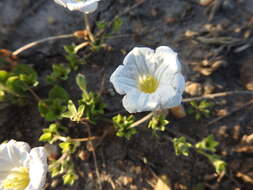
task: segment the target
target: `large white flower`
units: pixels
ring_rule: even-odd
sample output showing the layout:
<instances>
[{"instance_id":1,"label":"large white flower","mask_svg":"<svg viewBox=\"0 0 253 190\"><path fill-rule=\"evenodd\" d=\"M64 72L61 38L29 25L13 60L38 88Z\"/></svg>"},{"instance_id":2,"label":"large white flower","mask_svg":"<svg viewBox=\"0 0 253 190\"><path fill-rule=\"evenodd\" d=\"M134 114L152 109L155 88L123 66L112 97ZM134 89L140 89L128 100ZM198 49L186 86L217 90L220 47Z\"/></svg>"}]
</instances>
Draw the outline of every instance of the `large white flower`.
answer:
<instances>
[{"instance_id":1,"label":"large white flower","mask_svg":"<svg viewBox=\"0 0 253 190\"><path fill-rule=\"evenodd\" d=\"M121 95L126 94L123 99L123 105L128 112L132 113L137 112L159 110L177 106L181 103L182 95L185 85L185 81L183 76L181 73L181 65L177 57L177 54L170 48L166 46L161 46L154 50L147 48L134 48L125 58L122 65L117 68L111 76L110 80L113 84L116 91Z\"/></svg>"},{"instance_id":2,"label":"large white flower","mask_svg":"<svg viewBox=\"0 0 253 190\"><path fill-rule=\"evenodd\" d=\"M54 0L56 3L67 8L72 11L74 10L78 10L83 12L87 14L93 12L97 9L98 5L98 1L101 1L99 0Z\"/></svg>"},{"instance_id":3,"label":"large white flower","mask_svg":"<svg viewBox=\"0 0 253 190\"><path fill-rule=\"evenodd\" d=\"M43 147L38 147L31 149L27 143L23 142L18 142L14 140L10 140L8 143L4 143L0 145L0 190L40 190L44 186L46 177L47 169L47 153Z\"/></svg>"}]
</instances>

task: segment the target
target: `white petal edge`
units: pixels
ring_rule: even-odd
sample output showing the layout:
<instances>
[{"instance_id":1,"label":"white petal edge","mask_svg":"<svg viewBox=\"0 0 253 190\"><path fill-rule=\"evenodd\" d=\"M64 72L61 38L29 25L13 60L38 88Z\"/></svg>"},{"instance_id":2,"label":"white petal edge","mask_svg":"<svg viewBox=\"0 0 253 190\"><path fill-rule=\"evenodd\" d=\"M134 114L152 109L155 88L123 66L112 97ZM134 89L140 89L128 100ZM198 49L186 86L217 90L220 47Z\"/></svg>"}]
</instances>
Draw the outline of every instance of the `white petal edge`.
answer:
<instances>
[{"instance_id":1,"label":"white petal edge","mask_svg":"<svg viewBox=\"0 0 253 190\"><path fill-rule=\"evenodd\" d=\"M132 90L133 88L137 88L137 83L134 79L134 76L128 75L133 73L128 71L127 70L124 65L120 65L113 73L110 78L110 81L113 85L117 93L121 94L122 95L127 93L125 92Z\"/></svg>"},{"instance_id":2,"label":"white petal edge","mask_svg":"<svg viewBox=\"0 0 253 190\"><path fill-rule=\"evenodd\" d=\"M159 64L164 64L169 66L169 69L171 73L181 72L181 64L179 60L176 52L175 52L170 48L166 46L161 46L157 48L155 52L155 59L161 63Z\"/></svg>"},{"instance_id":3,"label":"white petal edge","mask_svg":"<svg viewBox=\"0 0 253 190\"><path fill-rule=\"evenodd\" d=\"M67 2L66 5L68 9L72 11L74 10L78 10L86 13L87 14L93 12L97 9L98 3L99 0L95 0L83 1L79 1L77 2L72 0L72 1Z\"/></svg>"},{"instance_id":4,"label":"white petal edge","mask_svg":"<svg viewBox=\"0 0 253 190\"><path fill-rule=\"evenodd\" d=\"M29 175L30 181L28 185L25 189L26 190L38 190L42 189L44 185L46 180L47 168L47 153L44 147L36 147L31 150L30 154L29 171Z\"/></svg>"},{"instance_id":5,"label":"white petal edge","mask_svg":"<svg viewBox=\"0 0 253 190\"><path fill-rule=\"evenodd\" d=\"M97 8L98 6L98 2L99 1L95 0L92 2L87 2L87 4L82 8L80 8L80 12L81 11L87 14L94 12Z\"/></svg>"},{"instance_id":6,"label":"white petal edge","mask_svg":"<svg viewBox=\"0 0 253 190\"><path fill-rule=\"evenodd\" d=\"M66 7L66 2L63 0L54 0L56 4L57 3L59 5L64 6L62 7Z\"/></svg>"},{"instance_id":7,"label":"white petal edge","mask_svg":"<svg viewBox=\"0 0 253 190\"><path fill-rule=\"evenodd\" d=\"M8 143L4 143L0 145L0 173L2 170L2 172L10 169L14 167L18 167L20 166L27 165L27 163L29 159L29 155L30 147L27 143L23 142L18 142L14 140L10 140Z\"/></svg>"},{"instance_id":8,"label":"white petal edge","mask_svg":"<svg viewBox=\"0 0 253 190\"><path fill-rule=\"evenodd\" d=\"M152 64L154 61L154 50L150 48L142 47L135 47L134 49L130 51L124 59L123 61L123 65L135 65L136 68L138 73L141 74L149 74L153 72L152 68L153 70Z\"/></svg>"}]
</instances>

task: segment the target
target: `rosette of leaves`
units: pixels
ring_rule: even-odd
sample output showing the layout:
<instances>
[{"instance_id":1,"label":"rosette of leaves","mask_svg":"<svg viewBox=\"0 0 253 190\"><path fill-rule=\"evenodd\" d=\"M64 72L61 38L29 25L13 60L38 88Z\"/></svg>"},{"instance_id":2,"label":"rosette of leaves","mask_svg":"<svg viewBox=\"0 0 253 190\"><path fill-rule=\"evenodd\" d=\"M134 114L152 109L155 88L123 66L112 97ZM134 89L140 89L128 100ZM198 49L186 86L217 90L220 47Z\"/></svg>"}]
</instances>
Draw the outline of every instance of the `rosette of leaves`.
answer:
<instances>
[{"instance_id":1,"label":"rosette of leaves","mask_svg":"<svg viewBox=\"0 0 253 190\"><path fill-rule=\"evenodd\" d=\"M31 67L27 65L23 64L19 64L11 71L0 70L0 101L5 101L13 103L16 103L20 105L24 105L26 103L26 99L28 95L28 89L37 85L38 85L37 76L37 74L35 70Z\"/></svg>"},{"instance_id":2,"label":"rosette of leaves","mask_svg":"<svg viewBox=\"0 0 253 190\"><path fill-rule=\"evenodd\" d=\"M148 127L149 128L151 128L156 135L157 130L158 131L165 131L166 127L169 123L168 119L167 121L164 114L156 114L156 116L155 114L149 122Z\"/></svg>"},{"instance_id":3,"label":"rosette of leaves","mask_svg":"<svg viewBox=\"0 0 253 190\"><path fill-rule=\"evenodd\" d=\"M65 89L61 87L56 85L50 91L47 99L41 100L39 103L39 111L42 116L48 121L52 121L63 118L62 117L62 113L64 113L65 112L67 108L67 104L69 99L69 96Z\"/></svg>"},{"instance_id":4,"label":"rosette of leaves","mask_svg":"<svg viewBox=\"0 0 253 190\"><path fill-rule=\"evenodd\" d=\"M138 132L137 131L135 128L131 128L131 126L134 122L135 120L133 115L128 116L123 116L119 114L116 116L115 116L112 118L113 124L117 130L116 135L120 137L124 137L128 139L128 140L134 135Z\"/></svg>"},{"instance_id":5,"label":"rosette of leaves","mask_svg":"<svg viewBox=\"0 0 253 190\"><path fill-rule=\"evenodd\" d=\"M211 108L215 105L211 102L206 100L203 100L199 102L199 103L195 101L191 101L190 103L191 107L188 108L187 111L189 114L194 115L194 116L197 121L201 119L202 119L202 117L208 118L209 117L212 115Z\"/></svg>"},{"instance_id":6,"label":"rosette of leaves","mask_svg":"<svg viewBox=\"0 0 253 190\"><path fill-rule=\"evenodd\" d=\"M84 105L80 105L77 110L76 107L72 101L73 100L69 100L68 105L68 111L62 114L62 117L68 118L72 121L76 122L80 122L82 118L85 108L85 106Z\"/></svg>"}]
</instances>

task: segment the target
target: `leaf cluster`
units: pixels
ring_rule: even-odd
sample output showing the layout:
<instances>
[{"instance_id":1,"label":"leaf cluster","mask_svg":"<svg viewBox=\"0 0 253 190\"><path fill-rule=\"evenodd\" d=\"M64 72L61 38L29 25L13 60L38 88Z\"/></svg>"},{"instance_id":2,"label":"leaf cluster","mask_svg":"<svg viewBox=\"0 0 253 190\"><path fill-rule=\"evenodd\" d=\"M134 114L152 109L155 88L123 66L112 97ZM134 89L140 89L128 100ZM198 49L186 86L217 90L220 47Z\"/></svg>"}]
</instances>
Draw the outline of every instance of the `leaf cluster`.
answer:
<instances>
[{"instance_id":1,"label":"leaf cluster","mask_svg":"<svg viewBox=\"0 0 253 190\"><path fill-rule=\"evenodd\" d=\"M82 93L82 97L78 102L79 106L78 110L79 109L83 110L83 114L86 120L90 121L92 123L96 123L96 122L100 115L102 115L104 112L105 105L104 104L102 101L101 96L96 93L92 92L88 92L87 88L87 84L85 76L79 73L76 78L76 82L79 88L81 89Z\"/></svg>"},{"instance_id":2,"label":"leaf cluster","mask_svg":"<svg viewBox=\"0 0 253 190\"><path fill-rule=\"evenodd\" d=\"M68 79L68 76L71 71L71 69L69 67L62 64L53 64L52 66L52 70L51 74L47 75L46 77L46 81L50 84L56 84L63 80L64 81Z\"/></svg>"},{"instance_id":3,"label":"leaf cluster","mask_svg":"<svg viewBox=\"0 0 253 190\"><path fill-rule=\"evenodd\" d=\"M63 113L66 111L67 105L69 98L69 96L65 89L57 85L53 87L49 92L48 98L40 101L39 104L39 111L41 115L42 116L48 121L52 121L63 118L62 117L62 113Z\"/></svg>"},{"instance_id":4,"label":"leaf cluster","mask_svg":"<svg viewBox=\"0 0 253 190\"><path fill-rule=\"evenodd\" d=\"M24 64L20 64L16 66L11 71L1 70L0 71L0 101L6 101L11 103L15 103L20 105L24 105L26 103L26 99L28 96L28 89L37 85L38 85L37 76L37 74L35 70L31 67L27 65Z\"/></svg>"},{"instance_id":5,"label":"leaf cluster","mask_svg":"<svg viewBox=\"0 0 253 190\"><path fill-rule=\"evenodd\" d=\"M168 119L167 121L164 114L156 114L156 116L155 114L149 122L148 127L149 128L151 128L154 132L155 134L156 132L157 131L165 131L166 127L169 123Z\"/></svg>"},{"instance_id":6,"label":"leaf cluster","mask_svg":"<svg viewBox=\"0 0 253 190\"><path fill-rule=\"evenodd\" d=\"M194 116L197 121L202 119L202 117L206 117L207 118L211 116L212 115L211 108L215 105L211 102L206 100L203 100L199 102L199 103L195 101L191 101L190 104L191 107L188 108L187 111L189 114L194 115Z\"/></svg>"},{"instance_id":7,"label":"leaf cluster","mask_svg":"<svg viewBox=\"0 0 253 190\"><path fill-rule=\"evenodd\" d=\"M79 58L75 51L75 47L77 46L74 45L66 45L65 44L64 49L67 54L66 56L65 54L65 58L69 61L68 62L70 69L74 70L75 71L77 70L82 63Z\"/></svg>"},{"instance_id":8,"label":"leaf cluster","mask_svg":"<svg viewBox=\"0 0 253 190\"><path fill-rule=\"evenodd\" d=\"M220 174L225 171L226 167L226 162L222 160L221 159L219 155L215 154L216 150L216 147L220 144L214 139L213 135L209 135L209 136L205 138L198 142L194 145L188 142L187 142L185 137L175 138L172 140L176 154L176 155L180 155L189 156L189 149L192 148L198 153L206 157L211 162L214 167L217 174Z\"/></svg>"},{"instance_id":9,"label":"leaf cluster","mask_svg":"<svg viewBox=\"0 0 253 190\"><path fill-rule=\"evenodd\" d=\"M134 135L138 132L137 131L135 128L131 128L131 126L134 122L135 120L133 115L127 116L123 116L119 114L116 116L115 116L112 118L113 124L117 130L116 135L120 137L124 137L128 139L128 140Z\"/></svg>"}]
</instances>

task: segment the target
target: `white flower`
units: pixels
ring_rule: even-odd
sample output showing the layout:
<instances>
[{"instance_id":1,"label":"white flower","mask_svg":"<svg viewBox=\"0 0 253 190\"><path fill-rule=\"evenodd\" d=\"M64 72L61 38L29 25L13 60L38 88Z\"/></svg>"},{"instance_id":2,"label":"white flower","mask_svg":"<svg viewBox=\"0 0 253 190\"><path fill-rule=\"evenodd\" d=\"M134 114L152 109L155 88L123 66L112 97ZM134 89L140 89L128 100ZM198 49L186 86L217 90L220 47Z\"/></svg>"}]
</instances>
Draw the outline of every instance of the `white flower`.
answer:
<instances>
[{"instance_id":1,"label":"white flower","mask_svg":"<svg viewBox=\"0 0 253 190\"><path fill-rule=\"evenodd\" d=\"M177 54L170 48L166 46L160 46L155 51L149 48L134 48L125 58L122 65L117 68L111 76L110 80L113 84L116 91L121 95L126 94L123 99L123 105L128 112L132 113L137 112L159 110L177 106L181 103L182 95L185 85L185 81L183 76L181 73L181 65L177 57Z\"/></svg>"},{"instance_id":2,"label":"white flower","mask_svg":"<svg viewBox=\"0 0 253 190\"><path fill-rule=\"evenodd\" d=\"M47 169L47 153L43 147L37 147L30 150L30 148L28 144L24 142L18 142L14 140L10 140L8 143L4 143L0 145L0 190L40 190L44 186L46 177Z\"/></svg>"},{"instance_id":3,"label":"white flower","mask_svg":"<svg viewBox=\"0 0 253 190\"><path fill-rule=\"evenodd\" d=\"M93 12L97 9L98 5L98 1L101 1L99 0L54 0L56 3L67 8L72 11L74 10L78 10L83 12L87 14Z\"/></svg>"}]
</instances>

